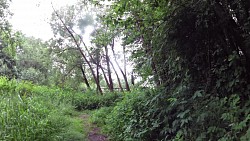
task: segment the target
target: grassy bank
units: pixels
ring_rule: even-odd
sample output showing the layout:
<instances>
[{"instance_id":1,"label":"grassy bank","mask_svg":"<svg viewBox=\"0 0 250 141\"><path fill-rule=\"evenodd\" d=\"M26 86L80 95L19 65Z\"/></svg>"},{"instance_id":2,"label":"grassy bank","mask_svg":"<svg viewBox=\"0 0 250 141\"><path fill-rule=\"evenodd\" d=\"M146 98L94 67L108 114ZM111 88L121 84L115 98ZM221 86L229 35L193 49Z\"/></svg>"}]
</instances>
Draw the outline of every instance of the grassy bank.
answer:
<instances>
[{"instance_id":1,"label":"grassy bank","mask_svg":"<svg viewBox=\"0 0 250 141\"><path fill-rule=\"evenodd\" d=\"M54 87L50 88L45 86L38 86L28 82L23 81L19 82L15 80L9 80L1 76L0 81L0 109L0 140L24 140L28 141L39 140L61 140L65 141L74 140L74 141L81 140L86 140L86 135L84 133L83 125L82 121L79 117L79 113L76 109L80 110L97 108L106 105L112 105L114 100L115 102L119 95L114 95L108 94L104 96L100 96L91 91L84 93L76 92L69 90L65 90L58 88Z\"/></svg>"}]
</instances>

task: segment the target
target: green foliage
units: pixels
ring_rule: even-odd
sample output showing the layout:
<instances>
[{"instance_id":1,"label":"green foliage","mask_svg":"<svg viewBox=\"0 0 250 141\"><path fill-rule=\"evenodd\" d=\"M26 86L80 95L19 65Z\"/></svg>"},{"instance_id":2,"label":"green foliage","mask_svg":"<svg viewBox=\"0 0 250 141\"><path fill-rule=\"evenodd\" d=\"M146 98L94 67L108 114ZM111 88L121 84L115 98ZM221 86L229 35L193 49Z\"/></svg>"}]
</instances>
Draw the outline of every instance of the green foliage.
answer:
<instances>
[{"instance_id":1,"label":"green foliage","mask_svg":"<svg viewBox=\"0 0 250 141\"><path fill-rule=\"evenodd\" d=\"M53 98L45 95L45 94L49 94L52 96L52 94L48 87L45 91L45 87L37 86L27 82L18 82L15 80L9 80L5 78L1 77L0 80L0 96L1 100L0 105L1 109L0 116L0 140L25 140L29 141L38 140L70 140L68 136L71 132L78 134L78 140L80 140L80 132L82 131L79 125L81 125L80 120L74 119L70 117L74 108L69 104L61 102L61 98L60 95L56 95L52 101L50 98ZM47 91L44 95L40 94L40 92L44 92ZM84 139L82 135L81 140Z\"/></svg>"},{"instance_id":2,"label":"green foliage","mask_svg":"<svg viewBox=\"0 0 250 141\"><path fill-rule=\"evenodd\" d=\"M144 141L149 140L157 139L159 135L160 130L158 130L160 125L163 124L161 120L157 118L157 113L160 112L160 109L156 109L152 107L156 106L152 104L149 100L153 98L153 95L150 94L150 92L145 92L147 93L141 92L137 91L139 92L134 92L130 94L127 94L122 101L117 104L112 111L108 116L104 117L104 121L105 125L104 130L110 134L113 141L114 140L146 140ZM100 114L96 113L93 115L97 116ZM96 120L100 123L103 123L98 120ZM162 99L164 102L168 103Z\"/></svg>"},{"instance_id":3,"label":"green foliage","mask_svg":"<svg viewBox=\"0 0 250 141\"><path fill-rule=\"evenodd\" d=\"M20 42L18 41L19 34L12 31L11 26L8 21L9 17L10 19L11 14L8 8L9 8L9 6L10 0L0 0L0 19L1 17L0 26L0 75L3 75L9 78L16 78L17 76L16 64L15 60L16 50L16 46L18 46Z\"/></svg>"},{"instance_id":4,"label":"green foliage","mask_svg":"<svg viewBox=\"0 0 250 141\"><path fill-rule=\"evenodd\" d=\"M117 30L123 37L123 44L130 48L132 53L132 59L136 63L138 74L141 74L148 81L150 77L159 88L162 88L152 92L141 92L142 94L127 94L124 99L116 105L114 109L106 118L106 129L112 136L114 140L223 140L247 140L249 137L249 106L250 66L248 62L250 57L249 44L249 2L245 0L235 1L217 1L215 0L203 1L196 0L192 1L185 0L181 1L168 1L160 0L156 1L144 0L145 1L133 0L129 1L123 0L112 2L108 12L103 19L111 30Z\"/></svg>"},{"instance_id":5,"label":"green foliage","mask_svg":"<svg viewBox=\"0 0 250 141\"><path fill-rule=\"evenodd\" d=\"M80 95L80 94L75 95L74 98L73 105L75 105L76 109L79 110L86 110L97 109L101 107L111 106L113 105L122 98L122 95L117 93L107 93L103 95L99 95L90 91L89 92L85 92L85 93Z\"/></svg>"},{"instance_id":6,"label":"green foliage","mask_svg":"<svg viewBox=\"0 0 250 141\"><path fill-rule=\"evenodd\" d=\"M13 33L10 27L10 25L5 25L6 27L1 27L4 25L1 25L0 26L0 63L0 75L3 75L9 78L15 78L17 77L16 60L15 61L16 53L16 46L19 45L18 36L19 36L18 33ZM3 30L2 28L3 28L5 29Z\"/></svg>"},{"instance_id":7,"label":"green foliage","mask_svg":"<svg viewBox=\"0 0 250 141\"><path fill-rule=\"evenodd\" d=\"M91 115L91 122L99 126L100 127L101 127L107 124L106 121L108 115L110 115L106 113L110 113L113 109L115 107L102 107L94 111L93 112Z\"/></svg>"},{"instance_id":8,"label":"green foliage","mask_svg":"<svg viewBox=\"0 0 250 141\"><path fill-rule=\"evenodd\" d=\"M51 77L52 67L52 61L51 52L47 43L40 40L41 39L36 39L32 37L25 37L24 35L20 35L20 42L21 42L17 49L16 58L17 67L18 73L18 78L22 80L31 81L36 84L49 85L51 84L49 80L53 81L53 78ZM52 76L55 75L54 73Z\"/></svg>"},{"instance_id":9,"label":"green foliage","mask_svg":"<svg viewBox=\"0 0 250 141\"><path fill-rule=\"evenodd\" d=\"M217 97L209 98L204 95L204 92L200 91L195 92L193 96L186 99L178 98L178 95L186 94L188 92L186 88L180 87L171 92L177 97L171 97L164 95L164 90L134 92L125 96L122 101L117 103L116 107L106 108L102 108L93 113L91 121L103 127L104 132L108 133L112 140L143 140L147 141L154 140L210 140L208 139L217 140L233 140L241 138L244 140L245 138L249 138L248 132L249 128L249 111L244 110L250 105L245 105L244 108L239 108L240 100L237 94L227 98L221 99Z\"/></svg>"},{"instance_id":10,"label":"green foliage","mask_svg":"<svg viewBox=\"0 0 250 141\"><path fill-rule=\"evenodd\" d=\"M250 39L249 19L250 2L246 0L219 1L215 0L202 1L198 0L185 0L179 1L167 0L129 0L116 0L106 9L107 13L100 14L104 30L95 31L99 36L93 41L99 45L108 45L110 40L121 37L123 45L130 50L138 73L147 82L151 82L155 88L151 90L140 90L125 94L125 96L115 93L99 95L92 91L88 91L83 94L72 89L79 88L80 77L81 73L77 68L85 66L80 53L76 50L75 45L63 26L57 19L54 12L51 21L52 28L58 38L51 45L57 62L54 69L47 70L51 66L46 57L50 57L49 50L45 50L45 56L38 54L32 57L32 64L22 69L22 79L27 79L38 82L42 79L46 85L48 79L51 83L69 89L65 90L56 87L50 88L42 86L37 86L27 82L19 82L0 78L0 89L1 95L0 136L2 140L81 140L80 129L77 125L79 121L68 118L73 114L72 109L82 110L102 108L94 112L92 121L103 127L114 141L136 141L167 140L174 141L185 140L189 141L212 140L226 141L235 140L249 140L250 136L250 103L249 99L250 89L250 51L249 47ZM7 22L3 21L0 33L4 48L1 52L1 73L13 79L15 62L13 59L16 55L15 48L18 44L11 31ZM69 30L77 26L81 29L91 23L91 15L81 20L82 7L69 6L58 11ZM7 5L6 1L1 1L0 16L5 20ZM32 49L40 43L32 39L27 46L32 44ZM54 73L50 79L40 77L49 72ZM19 61L30 60L21 53ZM97 58L101 57L99 48L96 49ZM32 54L29 47L26 50L28 56ZM101 1L93 1L97 5L101 5ZM78 131L67 130L72 127ZM3 72L2 70L9 70L10 72ZM75 43L80 40L78 36ZM108 108L103 108L107 106L115 106Z\"/></svg>"}]
</instances>

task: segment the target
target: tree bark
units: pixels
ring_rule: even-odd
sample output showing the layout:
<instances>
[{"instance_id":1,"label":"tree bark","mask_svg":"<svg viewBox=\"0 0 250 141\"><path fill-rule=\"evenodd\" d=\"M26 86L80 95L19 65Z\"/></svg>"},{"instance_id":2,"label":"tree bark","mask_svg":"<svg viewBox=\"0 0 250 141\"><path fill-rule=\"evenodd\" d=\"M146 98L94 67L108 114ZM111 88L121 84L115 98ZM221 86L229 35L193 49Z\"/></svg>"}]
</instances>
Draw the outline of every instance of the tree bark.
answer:
<instances>
[{"instance_id":1,"label":"tree bark","mask_svg":"<svg viewBox=\"0 0 250 141\"><path fill-rule=\"evenodd\" d=\"M126 53L125 46L123 46L123 52L124 66L124 73L126 77L127 75L127 71L126 66L127 66Z\"/></svg>"},{"instance_id":2,"label":"tree bark","mask_svg":"<svg viewBox=\"0 0 250 141\"><path fill-rule=\"evenodd\" d=\"M97 93L98 91L98 90L102 88L100 88L100 83L99 70L99 58L97 58L96 67L96 77L98 85L97 84L98 89L97 87ZM98 57L99 57L99 56L98 55Z\"/></svg>"},{"instance_id":3,"label":"tree bark","mask_svg":"<svg viewBox=\"0 0 250 141\"><path fill-rule=\"evenodd\" d=\"M111 92L114 90L112 89L111 88L109 82L107 78L104 70L102 66L101 65L99 66L102 72L106 83L108 87Z\"/></svg>"},{"instance_id":4,"label":"tree bark","mask_svg":"<svg viewBox=\"0 0 250 141\"><path fill-rule=\"evenodd\" d=\"M112 62L110 62L111 65L116 75L119 87L122 92L124 91L121 84L120 79L116 70L115 69L115 68Z\"/></svg>"},{"instance_id":5,"label":"tree bark","mask_svg":"<svg viewBox=\"0 0 250 141\"><path fill-rule=\"evenodd\" d=\"M111 45L112 46L112 50L115 62L117 65L119 69L123 76L125 82L126 90L129 91L130 91L130 88L128 82L127 77L121 68L116 58L114 50L114 38Z\"/></svg>"},{"instance_id":6,"label":"tree bark","mask_svg":"<svg viewBox=\"0 0 250 141\"><path fill-rule=\"evenodd\" d=\"M113 92L114 89L112 77L110 66L110 61L109 57L108 50L107 46L105 46L105 53L107 54L105 54L107 66L108 73L109 83L109 87L111 92Z\"/></svg>"},{"instance_id":7,"label":"tree bark","mask_svg":"<svg viewBox=\"0 0 250 141\"><path fill-rule=\"evenodd\" d=\"M86 85L90 90L91 88L88 81L84 70L82 66L83 65L80 65L80 69L82 73L84 81Z\"/></svg>"}]
</instances>

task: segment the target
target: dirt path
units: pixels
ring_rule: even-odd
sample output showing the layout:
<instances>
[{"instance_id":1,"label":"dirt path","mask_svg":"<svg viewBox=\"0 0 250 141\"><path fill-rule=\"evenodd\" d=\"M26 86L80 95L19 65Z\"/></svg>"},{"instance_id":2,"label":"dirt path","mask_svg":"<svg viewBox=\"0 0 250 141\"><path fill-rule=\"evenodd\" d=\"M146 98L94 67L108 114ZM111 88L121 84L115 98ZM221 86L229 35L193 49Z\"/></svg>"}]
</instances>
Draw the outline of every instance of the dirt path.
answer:
<instances>
[{"instance_id":1,"label":"dirt path","mask_svg":"<svg viewBox=\"0 0 250 141\"><path fill-rule=\"evenodd\" d=\"M88 130L87 137L88 135L88 141L108 141L108 137L107 136L100 133L100 128L98 128L95 124L91 124L89 121L89 115L85 114L84 114L80 116L81 118L82 120L83 118L84 128L87 128Z\"/></svg>"}]
</instances>

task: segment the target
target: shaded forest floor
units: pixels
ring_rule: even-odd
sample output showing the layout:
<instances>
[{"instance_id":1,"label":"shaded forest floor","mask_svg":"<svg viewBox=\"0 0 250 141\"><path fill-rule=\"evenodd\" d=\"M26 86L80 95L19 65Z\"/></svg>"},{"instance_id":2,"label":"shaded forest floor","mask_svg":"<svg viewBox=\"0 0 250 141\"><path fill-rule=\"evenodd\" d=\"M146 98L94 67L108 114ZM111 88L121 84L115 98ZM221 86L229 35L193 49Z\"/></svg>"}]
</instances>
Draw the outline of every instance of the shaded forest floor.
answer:
<instances>
[{"instance_id":1,"label":"shaded forest floor","mask_svg":"<svg viewBox=\"0 0 250 141\"><path fill-rule=\"evenodd\" d=\"M102 134L101 131L102 130L98 127L97 126L96 124L91 123L89 119L90 117L90 113L82 113L80 116L81 120L82 118L83 123L83 127L88 141L108 141L108 137L107 136Z\"/></svg>"}]
</instances>

